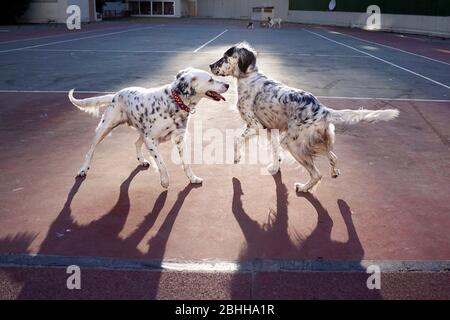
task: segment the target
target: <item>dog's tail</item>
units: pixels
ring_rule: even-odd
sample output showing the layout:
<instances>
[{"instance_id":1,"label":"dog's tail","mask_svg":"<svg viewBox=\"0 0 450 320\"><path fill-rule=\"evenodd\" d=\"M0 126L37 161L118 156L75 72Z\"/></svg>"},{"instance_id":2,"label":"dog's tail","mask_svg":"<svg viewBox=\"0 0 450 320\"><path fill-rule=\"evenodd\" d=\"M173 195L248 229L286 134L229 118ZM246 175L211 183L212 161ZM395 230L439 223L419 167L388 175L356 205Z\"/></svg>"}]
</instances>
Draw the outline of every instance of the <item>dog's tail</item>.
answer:
<instances>
[{"instance_id":1,"label":"dog's tail","mask_svg":"<svg viewBox=\"0 0 450 320\"><path fill-rule=\"evenodd\" d=\"M374 110L367 110L363 109L355 110L346 109L340 110L336 110L328 108L328 111L330 111L330 122L338 124L355 124L361 122L370 122L385 121L389 121L395 118L399 115L399 111L396 109Z\"/></svg>"},{"instance_id":2,"label":"dog's tail","mask_svg":"<svg viewBox=\"0 0 450 320\"><path fill-rule=\"evenodd\" d=\"M68 94L69 99L72 103L74 105L79 109L95 116L99 116L99 109L108 105L111 104L115 94L111 94L95 97L83 99L76 99L73 95L74 89L71 89Z\"/></svg>"}]
</instances>

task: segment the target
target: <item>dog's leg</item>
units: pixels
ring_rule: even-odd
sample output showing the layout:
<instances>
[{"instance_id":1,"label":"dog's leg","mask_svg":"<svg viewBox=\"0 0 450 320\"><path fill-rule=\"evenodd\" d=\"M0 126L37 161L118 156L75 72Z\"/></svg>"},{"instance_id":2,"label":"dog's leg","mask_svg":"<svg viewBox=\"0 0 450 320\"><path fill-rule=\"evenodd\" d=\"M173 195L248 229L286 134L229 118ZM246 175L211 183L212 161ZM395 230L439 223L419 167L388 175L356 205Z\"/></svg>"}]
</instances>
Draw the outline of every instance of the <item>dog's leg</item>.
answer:
<instances>
[{"instance_id":1,"label":"dog's leg","mask_svg":"<svg viewBox=\"0 0 450 320\"><path fill-rule=\"evenodd\" d=\"M312 192L313 188L320 182L322 176L321 175L317 168L314 164L312 156L301 154L295 151L298 151L299 146L293 146L290 142L289 149L294 158L307 170L310 176L310 180L305 184L299 183L295 183L295 187L297 192Z\"/></svg>"},{"instance_id":2,"label":"dog's leg","mask_svg":"<svg viewBox=\"0 0 450 320\"><path fill-rule=\"evenodd\" d=\"M337 157L332 150L333 150L333 146L335 141L335 134L334 132L335 128L333 124L329 124L327 129L326 132L326 138L327 142L326 147L326 156L328 157L331 168L331 176L332 178L336 178L340 175L340 171L337 167Z\"/></svg>"},{"instance_id":3,"label":"dog's leg","mask_svg":"<svg viewBox=\"0 0 450 320\"><path fill-rule=\"evenodd\" d=\"M331 167L331 176L332 178L336 178L340 175L340 171L337 167L337 157L332 151L328 151L328 157Z\"/></svg>"},{"instance_id":4,"label":"dog's leg","mask_svg":"<svg viewBox=\"0 0 450 320\"><path fill-rule=\"evenodd\" d=\"M203 180L195 175L189 163L185 163L184 158L184 148L185 144L184 137L184 132L175 136L174 137L174 141L178 149L179 153L179 155L182 161L182 165L186 175L190 181L192 183L197 184L202 183Z\"/></svg>"},{"instance_id":5,"label":"dog's leg","mask_svg":"<svg viewBox=\"0 0 450 320\"><path fill-rule=\"evenodd\" d=\"M115 113L112 108L108 108L104 113L96 130L95 135L91 144L91 146L85 157L85 160L79 171L77 175L81 177L85 176L90 168L90 164L96 147L112 130L116 126L120 123L120 119L117 119Z\"/></svg>"},{"instance_id":6,"label":"dog's leg","mask_svg":"<svg viewBox=\"0 0 450 320\"><path fill-rule=\"evenodd\" d=\"M270 174L273 175L277 174L280 168L280 164L281 160L279 152L279 148L280 144L279 139L279 135L277 130L271 131L273 130L268 130L268 138L269 138L272 150L272 163L268 165L267 169Z\"/></svg>"},{"instance_id":7,"label":"dog's leg","mask_svg":"<svg viewBox=\"0 0 450 320\"><path fill-rule=\"evenodd\" d=\"M169 187L169 176L165 165L161 156L159 152L157 143L156 143L155 139L148 137L144 137L144 141L148 149L150 154L154 159L157 166L160 174L160 179L161 185L164 189Z\"/></svg>"},{"instance_id":8,"label":"dog's leg","mask_svg":"<svg viewBox=\"0 0 450 320\"><path fill-rule=\"evenodd\" d=\"M147 160L145 158L142 152L142 146L144 142L144 138L142 134L140 134L138 139L136 140L135 145L136 149L137 159L140 165L144 167L148 167L150 166L150 162Z\"/></svg>"},{"instance_id":9,"label":"dog's leg","mask_svg":"<svg viewBox=\"0 0 450 320\"><path fill-rule=\"evenodd\" d=\"M254 136L257 132L257 130L253 128L245 127L244 131L243 132L240 136L236 137L234 141L234 163L236 164L240 162L241 156L241 149L243 145L250 137Z\"/></svg>"}]
</instances>

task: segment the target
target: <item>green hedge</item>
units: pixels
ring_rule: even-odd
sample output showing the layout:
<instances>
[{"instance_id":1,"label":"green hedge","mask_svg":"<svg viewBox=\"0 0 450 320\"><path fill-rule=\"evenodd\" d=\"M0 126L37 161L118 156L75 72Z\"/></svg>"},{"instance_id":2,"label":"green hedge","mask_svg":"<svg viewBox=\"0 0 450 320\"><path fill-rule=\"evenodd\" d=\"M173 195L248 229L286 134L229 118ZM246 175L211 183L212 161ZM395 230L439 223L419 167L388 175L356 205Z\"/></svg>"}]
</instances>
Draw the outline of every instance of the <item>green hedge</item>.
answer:
<instances>
[{"instance_id":1,"label":"green hedge","mask_svg":"<svg viewBox=\"0 0 450 320\"><path fill-rule=\"evenodd\" d=\"M381 8L381 13L397 14L418 15L450 16L450 0L336 0L336 6L334 11L355 12L366 12L367 7L370 5L377 5ZM320 11L329 11L328 6L330 0L289 0L289 10Z\"/></svg>"}]
</instances>

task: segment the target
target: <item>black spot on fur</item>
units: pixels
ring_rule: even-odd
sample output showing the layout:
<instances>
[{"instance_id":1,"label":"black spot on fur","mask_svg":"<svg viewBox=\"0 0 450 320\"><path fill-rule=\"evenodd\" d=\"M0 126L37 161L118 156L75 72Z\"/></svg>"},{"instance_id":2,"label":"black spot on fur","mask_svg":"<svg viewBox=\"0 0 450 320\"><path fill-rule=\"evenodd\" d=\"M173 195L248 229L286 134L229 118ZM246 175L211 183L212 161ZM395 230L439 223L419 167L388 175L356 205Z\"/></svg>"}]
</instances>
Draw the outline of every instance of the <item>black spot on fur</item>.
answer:
<instances>
[{"instance_id":1,"label":"black spot on fur","mask_svg":"<svg viewBox=\"0 0 450 320\"><path fill-rule=\"evenodd\" d=\"M312 112L316 113L317 115L317 110L318 112L320 106L316 103L315 102L312 106Z\"/></svg>"},{"instance_id":2,"label":"black spot on fur","mask_svg":"<svg viewBox=\"0 0 450 320\"><path fill-rule=\"evenodd\" d=\"M234 53L236 49L236 47L234 46L230 48L225 52L225 54L224 55L228 57L231 57Z\"/></svg>"},{"instance_id":3,"label":"black spot on fur","mask_svg":"<svg viewBox=\"0 0 450 320\"><path fill-rule=\"evenodd\" d=\"M256 57L254 53L249 50L245 48L240 48L238 52L238 66L241 71L241 72L246 73L247 71L250 66L254 66L256 63Z\"/></svg>"}]
</instances>

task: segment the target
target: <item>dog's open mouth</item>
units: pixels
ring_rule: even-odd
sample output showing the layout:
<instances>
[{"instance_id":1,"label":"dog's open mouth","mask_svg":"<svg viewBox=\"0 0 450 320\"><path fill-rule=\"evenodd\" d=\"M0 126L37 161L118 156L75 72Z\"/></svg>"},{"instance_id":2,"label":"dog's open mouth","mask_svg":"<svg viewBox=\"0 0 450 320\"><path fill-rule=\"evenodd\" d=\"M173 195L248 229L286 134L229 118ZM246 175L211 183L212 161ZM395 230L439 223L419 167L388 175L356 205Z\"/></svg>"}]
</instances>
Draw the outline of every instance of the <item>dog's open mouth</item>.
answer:
<instances>
[{"instance_id":1,"label":"dog's open mouth","mask_svg":"<svg viewBox=\"0 0 450 320\"><path fill-rule=\"evenodd\" d=\"M217 92L213 91L207 91L205 94L209 97L216 101L220 101L221 100L225 101L226 100L222 95Z\"/></svg>"}]
</instances>

